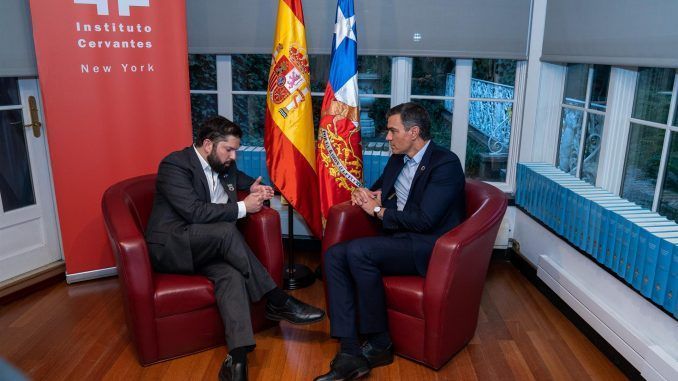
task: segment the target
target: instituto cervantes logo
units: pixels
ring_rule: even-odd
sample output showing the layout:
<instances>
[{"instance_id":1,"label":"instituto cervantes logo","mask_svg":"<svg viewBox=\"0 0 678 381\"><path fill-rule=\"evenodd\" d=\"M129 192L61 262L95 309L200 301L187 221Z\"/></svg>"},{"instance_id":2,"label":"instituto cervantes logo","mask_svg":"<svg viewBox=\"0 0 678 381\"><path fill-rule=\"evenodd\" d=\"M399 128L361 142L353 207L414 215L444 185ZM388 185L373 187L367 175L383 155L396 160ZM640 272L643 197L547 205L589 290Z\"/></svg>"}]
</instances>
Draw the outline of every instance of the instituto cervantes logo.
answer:
<instances>
[{"instance_id":1,"label":"instituto cervantes logo","mask_svg":"<svg viewBox=\"0 0 678 381\"><path fill-rule=\"evenodd\" d=\"M96 7L97 17L89 14L75 21L74 29L76 33L75 43L78 48L84 50L106 51L119 50L151 50L154 45L154 26L158 22L150 17L148 23L128 22L120 17L130 17L132 7L150 8L150 0L73 0L74 4L79 6L83 5ZM156 69L156 64L146 59L142 62L130 62L128 56L124 56L127 62L111 62L122 56L109 56L105 58L93 56L82 56L92 62L79 62L81 74L105 75L116 72L135 74L153 73ZM117 14L111 15L110 2L117 3Z\"/></svg>"},{"instance_id":2,"label":"instituto cervantes logo","mask_svg":"<svg viewBox=\"0 0 678 381\"><path fill-rule=\"evenodd\" d=\"M270 98L274 105L280 105L278 111L284 119L302 102L310 95L309 84L306 79L310 73L310 69L306 50L296 44L292 44L289 49L287 55L283 54L283 44L278 44L273 54L272 61L272 69L269 76L269 88Z\"/></svg>"},{"instance_id":3,"label":"instituto cervantes logo","mask_svg":"<svg viewBox=\"0 0 678 381\"><path fill-rule=\"evenodd\" d=\"M118 7L118 16L130 16L130 7L134 6L139 7L150 7L149 2L151 0L112 0L117 1ZM97 15L109 15L109 0L73 0L74 4L95 5L97 9Z\"/></svg>"}]
</instances>

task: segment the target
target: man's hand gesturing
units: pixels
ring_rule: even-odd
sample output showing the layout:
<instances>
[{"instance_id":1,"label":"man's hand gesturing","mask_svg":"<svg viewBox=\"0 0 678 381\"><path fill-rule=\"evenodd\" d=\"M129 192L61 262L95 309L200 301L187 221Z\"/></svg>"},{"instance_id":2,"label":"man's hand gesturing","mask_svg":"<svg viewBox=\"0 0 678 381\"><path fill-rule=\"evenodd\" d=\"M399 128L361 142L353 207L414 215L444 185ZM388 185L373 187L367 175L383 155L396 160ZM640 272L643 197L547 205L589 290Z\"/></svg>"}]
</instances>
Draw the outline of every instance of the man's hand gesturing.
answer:
<instances>
[{"instance_id":1,"label":"man's hand gesturing","mask_svg":"<svg viewBox=\"0 0 678 381\"><path fill-rule=\"evenodd\" d=\"M268 200L272 198L274 194L273 187L261 184L262 178L260 175L251 186L250 189L250 194L261 194L264 200Z\"/></svg>"},{"instance_id":2,"label":"man's hand gesturing","mask_svg":"<svg viewBox=\"0 0 678 381\"><path fill-rule=\"evenodd\" d=\"M256 213L260 211L263 205L263 201L266 199L263 193L250 193L243 201L245 205L246 212L251 214Z\"/></svg>"}]
</instances>

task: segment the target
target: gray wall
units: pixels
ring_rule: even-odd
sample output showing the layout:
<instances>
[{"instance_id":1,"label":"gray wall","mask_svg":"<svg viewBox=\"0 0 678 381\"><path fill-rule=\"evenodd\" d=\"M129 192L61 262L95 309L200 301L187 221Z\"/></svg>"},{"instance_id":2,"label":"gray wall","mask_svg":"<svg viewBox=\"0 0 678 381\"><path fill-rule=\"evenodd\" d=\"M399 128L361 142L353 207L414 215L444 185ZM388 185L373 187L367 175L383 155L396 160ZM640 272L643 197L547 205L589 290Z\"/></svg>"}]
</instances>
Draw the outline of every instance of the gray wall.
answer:
<instances>
[{"instance_id":1,"label":"gray wall","mask_svg":"<svg viewBox=\"0 0 678 381\"><path fill-rule=\"evenodd\" d=\"M548 0L542 57L542 61L605 64L624 66L678 67L678 0Z\"/></svg>"},{"instance_id":2,"label":"gray wall","mask_svg":"<svg viewBox=\"0 0 678 381\"><path fill-rule=\"evenodd\" d=\"M370 55L438 56L462 58L493 58L526 59L531 0L356 0L358 43L359 54ZM220 54L251 53L271 54L278 0L187 0L187 16L189 52ZM0 76L37 76L28 0L0 0L0 72ZM307 30L307 43L311 54L330 53L337 0L305 0L303 5ZM421 42L413 42L414 32L422 35Z\"/></svg>"},{"instance_id":3,"label":"gray wall","mask_svg":"<svg viewBox=\"0 0 678 381\"><path fill-rule=\"evenodd\" d=\"M445 56L461 58L495 58L526 59L527 53L531 0L355 0L359 55ZM271 54L278 0L188 0L187 5L189 52L222 54L237 53L254 53ZM305 0L303 4L307 33L307 46L311 54L330 53L336 8L336 0ZM413 42L413 33L419 33L423 36L420 42Z\"/></svg>"},{"instance_id":4,"label":"gray wall","mask_svg":"<svg viewBox=\"0 0 678 381\"><path fill-rule=\"evenodd\" d=\"M37 70L34 49L31 23L28 0L0 0L0 76L37 76Z\"/></svg>"},{"instance_id":5,"label":"gray wall","mask_svg":"<svg viewBox=\"0 0 678 381\"><path fill-rule=\"evenodd\" d=\"M368 55L443 56L462 58L495 58L526 59L531 0L356 0L359 53ZM229 54L236 53L256 53L271 54L278 0L187 0L187 16L189 51L195 53ZM0 8L0 76L37 76L28 0L1 0ZM336 0L304 0L304 6L309 52L313 54L330 52L336 5ZM414 33L422 34L421 42L413 42Z\"/></svg>"}]
</instances>

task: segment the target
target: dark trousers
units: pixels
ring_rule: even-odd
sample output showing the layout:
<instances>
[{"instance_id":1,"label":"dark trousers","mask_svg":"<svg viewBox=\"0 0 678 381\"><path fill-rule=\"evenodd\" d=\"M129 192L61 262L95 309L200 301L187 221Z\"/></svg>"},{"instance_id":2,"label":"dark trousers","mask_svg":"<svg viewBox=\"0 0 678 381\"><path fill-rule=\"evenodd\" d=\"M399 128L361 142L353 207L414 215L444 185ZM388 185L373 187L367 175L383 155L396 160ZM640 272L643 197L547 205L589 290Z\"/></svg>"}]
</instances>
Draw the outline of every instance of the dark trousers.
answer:
<instances>
[{"instance_id":1,"label":"dark trousers","mask_svg":"<svg viewBox=\"0 0 678 381\"><path fill-rule=\"evenodd\" d=\"M250 249L234 223L223 222L210 224L195 224L189 226L189 237L194 264L197 272L206 276L214 283L216 300L225 329L225 336L229 349L246 346L251 347L255 345L249 307L251 302L259 301L266 293L274 289L276 285L267 271Z\"/></svg>"},{"instance_id":2,"label":"dark trousers","mask_svg":"<svg viewBox=\"0 0 678 381\"><path fill-rule=\"evenodd\" d=\"M324 268L326 277L329 302L330 334L334 337L356 337L360 334L367 334L388 331L385 298L382 275L420 275L415 264L415 250L409 237L379 236L357 239L340 243L329 248L325 255ZM356 318L359 324L356 328Z\"/></svg>"}]
</instances>

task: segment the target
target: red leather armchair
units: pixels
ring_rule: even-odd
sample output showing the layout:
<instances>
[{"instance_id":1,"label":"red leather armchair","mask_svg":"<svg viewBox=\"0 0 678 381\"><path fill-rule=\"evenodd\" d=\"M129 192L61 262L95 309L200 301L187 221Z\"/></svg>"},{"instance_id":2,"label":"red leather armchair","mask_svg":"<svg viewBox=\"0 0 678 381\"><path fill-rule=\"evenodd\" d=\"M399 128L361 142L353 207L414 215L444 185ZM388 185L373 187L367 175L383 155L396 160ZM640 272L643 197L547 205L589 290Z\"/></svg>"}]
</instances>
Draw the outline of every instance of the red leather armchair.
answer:
<instances>
[{"instance_id":1,"label":"red leather armchair","mask_svg":"<svg viewBox=\"0 0 678 381\"><path fill-rule=\"evenodd\" d=\"M439 238L432 253L426 277L410 276L388 276L383 279L386 294L389 329L396 353L436 369L441 367L470 341L476 329L482 291L492 251L498 230L507 206L507 200L503 192L492 186L479 181L467 180L465 185L467 220ZM379 226L375 219L367 216L359 207L354 207L348 202L331 207L322 244L323 257L327 249L338 242L377 234Z\"/></svg>"},{"instance_id":2,"label":"red leather armchair","mask_svg":"<svg viewBox=\"0 0 678 381\"><path fill-rule=\"evenodd\" d=\"M146 175L125 180L110 187L103 195L102 204L103 215L111 246L115 256L120 284L123 295L127 325L136 348L140 363L145 365L189 354L213 347L225 344L224 330L215 299L213 285L205 276L155 273L151 266L144 235L144 231L151 211L155 189L155 175ZM239 221L238 225L251 248L277 284L281 286L283 256L279 214L271 209L265 208L260 212ZM251 306L253 329L257 331L273 324L265 319L264 302L259 302Z\"/></svg>"}]
</instances>

